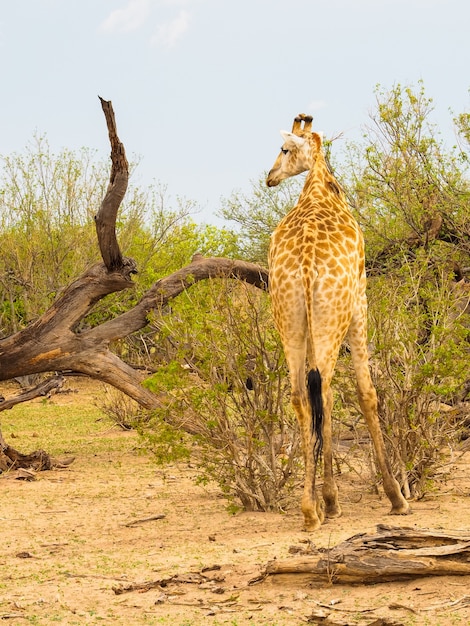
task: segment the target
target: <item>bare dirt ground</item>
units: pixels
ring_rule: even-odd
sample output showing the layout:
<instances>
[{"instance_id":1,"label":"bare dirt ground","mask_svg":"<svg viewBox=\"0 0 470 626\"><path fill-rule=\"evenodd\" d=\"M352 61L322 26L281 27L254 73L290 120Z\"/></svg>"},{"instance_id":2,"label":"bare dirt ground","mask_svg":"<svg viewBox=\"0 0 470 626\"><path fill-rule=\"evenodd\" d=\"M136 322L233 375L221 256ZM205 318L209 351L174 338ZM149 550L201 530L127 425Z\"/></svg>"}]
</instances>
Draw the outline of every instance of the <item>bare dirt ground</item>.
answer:
<instances>
[{"instance_id":1,"label":"bare dirt ground","mask_svg":"<svg viewBox=\"0 0 470 626\"><path fill-rule=\"evenodd\" d=\"M470 453L454 457L447 479L432 496L413 504L413 515L402 519L387 516L388 502L374 494L362 493L363 485L356 474L343 474L339 481L344 516L325 524L317 533L308 535L301 530L302 520L298 506L284 514L244 513L230 515L217 487L195 486L193 469L186 465L157 468L149 458L135 453L136 435L104 427L102 433L90 435L90 439L100 437L109 443L96 454L81 446L75 462L66 470L42 472L32 482L0 476L0 620L10 624L69 625L95 624L132 625L233 625L279 626L312 623L344 625L420 625L445 626L470 624L470 577L427 577L408 581L373 585L312 585L304 575L270 579L258 584L249 584L271 559L289 559L289 547L304 545L308 538L320 547L332 546L359 532L373 532L377 524L470 531ZM82 401L83 395L55 396L51 402L64 404ZM117 593L133 583L143 583L143 589Z\"/></svg>"}]
</instances>

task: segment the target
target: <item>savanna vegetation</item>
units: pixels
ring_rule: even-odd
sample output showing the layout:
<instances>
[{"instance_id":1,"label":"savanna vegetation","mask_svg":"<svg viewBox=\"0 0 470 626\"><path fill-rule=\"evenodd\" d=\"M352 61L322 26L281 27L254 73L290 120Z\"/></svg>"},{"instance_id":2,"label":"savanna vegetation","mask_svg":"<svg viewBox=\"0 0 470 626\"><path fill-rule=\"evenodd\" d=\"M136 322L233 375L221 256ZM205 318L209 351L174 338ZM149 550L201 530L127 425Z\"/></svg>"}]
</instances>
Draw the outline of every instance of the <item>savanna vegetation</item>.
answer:
<instances>
[{"instance_id":1,"label":"savanna vegetation","mask_svg":"<svg viewBox=\"0 0 470 626\"><path fill-rule=\"evenodd\" d=\"M281 346L271 320L265 273L269 235L279 220L294 205L302 187L302 178L292 179L273 189L266 188L263 175L248 195L234 194L225 200L220 212L227 225L223 229L193 221L194 203L171 198L164 186L141 189L127 184L116 207L111 230L116 233L125 279L103 288L104 277L115 276L114 259L99 251L93 219L115 186L116 163L109 182L109 164L98 161L91 151L51 153L45 137L36 137L23 154L3 155L0 185L0 360L1 379L16 378L23 387L39 384L45 372L81 372L101 379L104 364L116 368L105 380L132 398L116 394L106 401L105 411L124 428L135 428L158 463L190 457L202 481L215 480L236 506L251 510L280 510L287 504L301 465L298 432L289 404L289 389ZM376 106L361 140L337 154L335 142L326 143L330 159L366 238L369 300L371 365L392 464L406 496L419 497L430 488L444 448L453 447L465 435L469 420L470 241L468 148L470 144L470 115L464 112L454 118L458 141L454 147L444 145L432 120L432 103L421 84L415 89L398 85L388 91L376 89ZM97 282L101 287L68 323L74 348L87 339L78 359L36 359L34 367L26 357L37 329L45 326L74 286L92 280L91 268L101 268ZM361 454L372 469L370 484L376 483L375 469L364 439L345 345L334 382L337 435L358 443L336 453L338 470L352 454ZM22 350L14 368L5 356L14 339L21 338ZM205 264L208 259L236 259L240 266L223 263Z\"/></svg>"}]
</instances>

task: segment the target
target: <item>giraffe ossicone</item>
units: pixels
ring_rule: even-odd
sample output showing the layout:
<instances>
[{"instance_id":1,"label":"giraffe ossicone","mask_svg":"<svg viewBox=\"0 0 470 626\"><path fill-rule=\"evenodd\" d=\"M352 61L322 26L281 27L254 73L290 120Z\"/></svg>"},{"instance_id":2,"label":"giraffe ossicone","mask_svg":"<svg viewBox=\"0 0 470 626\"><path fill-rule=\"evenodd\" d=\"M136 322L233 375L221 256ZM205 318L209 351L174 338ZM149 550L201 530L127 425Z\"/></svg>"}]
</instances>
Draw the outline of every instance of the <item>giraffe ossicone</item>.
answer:
<instances>
[{"instance_id":1,"label":"giraffe ossicone","mask_svg":"<svg viewBox=\"0 0 470 626\"><path fill-rule=\"evenodd\" d=\"M333 401L331 383L341 344L348 338L356 378L360 406L370 432L385 492L392 505L391 514L407 514L410 507L391 471L378 416L376 392L370 376L367 342L367 308L363 234L350 210L344 194L326 162L322 148L323 134L312 132L312 117L301 113L295 118L291 132L281 131L284 143L266 181L268 186L275 186L285 179L307 171L305 183L297 204L281 221L271 236L269 254L269 288L274 319L282 341L290 376L292 404L300 427L305 467L305 479L301 505L306 530L316 530L326 517L338 517L341 513L337 487L334 479L331 418ZM315 487L317 461L322 451L324 460L323 503L318 496Z\"/></svg>"}]
</instances>

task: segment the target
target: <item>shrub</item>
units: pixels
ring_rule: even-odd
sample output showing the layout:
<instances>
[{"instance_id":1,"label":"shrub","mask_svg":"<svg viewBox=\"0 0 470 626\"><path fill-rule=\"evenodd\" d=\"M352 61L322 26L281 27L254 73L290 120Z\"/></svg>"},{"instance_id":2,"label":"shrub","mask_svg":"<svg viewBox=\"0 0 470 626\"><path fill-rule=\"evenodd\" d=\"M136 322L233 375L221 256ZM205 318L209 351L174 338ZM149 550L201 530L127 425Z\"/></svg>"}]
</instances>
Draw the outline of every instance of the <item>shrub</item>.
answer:
<instances>
[{"instance_id":1,"label":"shrub","mask_svg":"<svg viewBox=\"0 0 470 626\"><path fill-rule=\"evenodd\" d=\"M233 504L239 503L246 510L281 510L295 482L299 459L299 438L295 418L290 410L288 396L288 380L282 348L272 322L267 295L249 286L228 281L213 281L209 285L196 285L176 302L172 318L161 331L161 341L171 341L174 349L173 360L166 366L162 367L146 382L154 392L167 399L162 409L155 412L150 422L138 426L146 442L161 463L169 456L174 458L175 446L182 443L181 432L191 432L193 437L187 449L198 469L200 482L215 480Z\"/></svg>"},{"instance_id":2,"label":"shrub","mask_svg":"<svg viewBox=\"0 0 470 626\"><path fill-rule=\"evenodd\" d=\"M370 280L369 299L373 347L372 372L379 399L380 414L393 466L400 478L405 496L420 497L426 490L441 461L443 448L454 444L459 426L453 408L457 403L468 374L469 336L468 314L461 312L463 294L449 274L434 275L428 270L427 258L418 258L413 263L405 262L400 273Z\"/></svg>"}]
</instances>

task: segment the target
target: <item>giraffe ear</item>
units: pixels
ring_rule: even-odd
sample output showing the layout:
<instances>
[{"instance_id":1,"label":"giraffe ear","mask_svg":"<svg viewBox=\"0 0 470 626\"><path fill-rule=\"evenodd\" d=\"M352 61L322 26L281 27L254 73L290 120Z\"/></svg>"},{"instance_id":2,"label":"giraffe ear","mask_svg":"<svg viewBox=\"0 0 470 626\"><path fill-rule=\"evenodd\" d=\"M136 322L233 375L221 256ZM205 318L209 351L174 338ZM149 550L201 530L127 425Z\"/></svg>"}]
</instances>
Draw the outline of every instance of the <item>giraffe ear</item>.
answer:
<instances>
[{"instance_id":1,"label":"giraffe ear","mask_svg":"<svg viewBox=\"0 0 470 626\"><path fill-rule=\"evenodd\" d=\"M305 144L305 140L304 138L287 131L281 130L280 133L286 145L295 145L299 147Z\"/></svg>"},{"instance_id":2,"label":"giraffe ear","mask_svg":"<svg viewBox=\"0 0 470 626\"><path fill-rule=\"evenodd\" d=\"M323 143L323 141L324 133L322 131L313 133L312 134L317 145L317 146L318 151L321 147Z\"/></svg>"}]
</instances>

